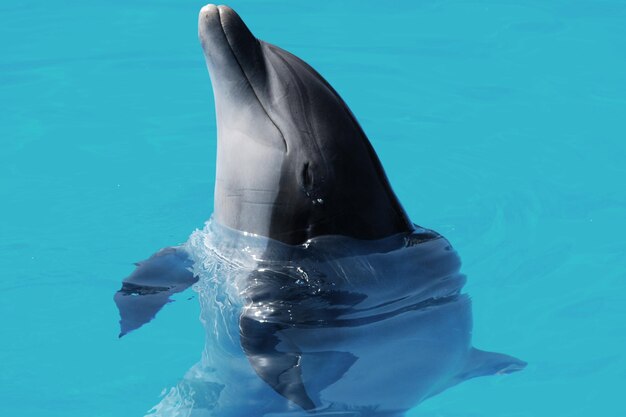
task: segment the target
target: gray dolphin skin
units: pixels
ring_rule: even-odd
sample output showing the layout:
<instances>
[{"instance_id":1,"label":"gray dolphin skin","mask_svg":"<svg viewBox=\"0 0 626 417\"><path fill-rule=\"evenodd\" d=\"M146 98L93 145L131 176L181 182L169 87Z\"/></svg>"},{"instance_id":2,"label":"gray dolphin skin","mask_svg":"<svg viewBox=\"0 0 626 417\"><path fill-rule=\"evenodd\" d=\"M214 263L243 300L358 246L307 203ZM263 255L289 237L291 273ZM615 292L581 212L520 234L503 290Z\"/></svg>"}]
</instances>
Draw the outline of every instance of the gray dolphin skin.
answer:
<instances>
[{"instance_id":1,"label":"gray dolphin skin","mask_svg":"<svg viewBox=\"0 0 626 417\"><path fill-rule=\"evenodd\" d=\"M361 239L376 239L411 230L412 226L389 184L379 161L365 134L346 105L331 86L312 68L299 58L275 46L256 39L238 15L229 7L209 5L201 10L199 22L199 34L212 82L216 105L218 138L214 217L216 221L231 228L261 235L290 244L298 244L319 235L343 235Z\"/></svg>"},{"instance_id":2,"label":"gray dolphin skin","mask_svg":"<svg viewBox=\"0 0 626 417\"><path fill-rule=\"evenodd\" d=\"M469 297L462 292L466 277L460 273L461 260L445 237L412 223L399 202L368 139L344 101L313 68L289 52L257 39L236 12L226 6L207 5L199 12L199 36L214 92L217 121L217 163L213 216L204 229L194 232L186 244L164 249L139 264L114 297L120 313L120 337L151 321L172 296L196 284L207 334L202 359L154 409L151 415L236 417L321 416L367 417L400 416L422 401L472 377L515 372L524 368L525 362L507 355L480 351L471 345L472 318Z\"/></svg>"}]
</instances>

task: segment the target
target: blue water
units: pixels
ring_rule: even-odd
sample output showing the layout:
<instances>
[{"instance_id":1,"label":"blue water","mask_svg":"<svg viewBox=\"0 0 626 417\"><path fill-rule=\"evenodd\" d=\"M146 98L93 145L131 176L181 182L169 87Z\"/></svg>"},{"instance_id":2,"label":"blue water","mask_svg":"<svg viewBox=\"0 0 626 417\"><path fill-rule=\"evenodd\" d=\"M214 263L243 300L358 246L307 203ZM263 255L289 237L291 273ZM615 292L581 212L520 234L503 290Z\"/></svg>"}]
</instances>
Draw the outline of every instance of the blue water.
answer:
<instances>
[{"instance_id":1,"label":"blue water","mask_svg":"<svg viewBox=\"0 0 626 417\"><path fill-rule=\"evenodd\" d=\"M519 374L470 380L420 404L408 417L487 417L624 416L623 384L626 379L626 304L621 300L626 289L625 245L626 219L625 167L626 143L626 3L622 1L397 1L386 3L363 1L306 2L241 0L230 2L259 37L284 48L313 64L343 96L367 132L403 205L414 221L446 235L462 257L473 302L475 346L524 358L530 366ZM111 298L135 262L166 246L182 242L211 215L215 152L215 123L210 82L196 37L197 1L51 2L27 1L0 4L0 202L0 271L1 277L0 416L141 416L197 361L205 343L197 298L180 297L146 327L118 340L118 314Z\"/></svg>"}]
</instances>

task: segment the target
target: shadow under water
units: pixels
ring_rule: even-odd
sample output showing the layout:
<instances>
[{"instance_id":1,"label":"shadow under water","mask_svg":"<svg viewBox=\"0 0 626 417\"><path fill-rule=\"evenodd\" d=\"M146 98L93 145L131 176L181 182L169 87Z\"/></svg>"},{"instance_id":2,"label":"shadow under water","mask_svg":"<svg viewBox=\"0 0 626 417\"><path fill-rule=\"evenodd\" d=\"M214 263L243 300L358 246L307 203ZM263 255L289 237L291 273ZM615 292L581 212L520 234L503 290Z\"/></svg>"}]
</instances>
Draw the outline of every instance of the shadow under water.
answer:
<instances>
[{"instance_id":1,"label":"shadow under water","mask_svg":"<svg viewBox=\"0 0 626 417\"><path fill-rule=\"evenodd\" d=\"M469 378L496 373L507 373L524 368L523 362L509 356L479 351L471 347L472 318L469 297L461 292L466 279L460 272L460 259L447 240L432 231L421 229L376 241L363 241L337 236L315 238L302 245L292 246L265 238L231 230L209 220L204 230L194 232L183 247L193 262L193 272L200 279L194 286L201 304L201 321L206 331L206 343L201 358L148 414L152 416L236 417L285 416L399 416L423 400Z\"/></svg>"}]
</instances>

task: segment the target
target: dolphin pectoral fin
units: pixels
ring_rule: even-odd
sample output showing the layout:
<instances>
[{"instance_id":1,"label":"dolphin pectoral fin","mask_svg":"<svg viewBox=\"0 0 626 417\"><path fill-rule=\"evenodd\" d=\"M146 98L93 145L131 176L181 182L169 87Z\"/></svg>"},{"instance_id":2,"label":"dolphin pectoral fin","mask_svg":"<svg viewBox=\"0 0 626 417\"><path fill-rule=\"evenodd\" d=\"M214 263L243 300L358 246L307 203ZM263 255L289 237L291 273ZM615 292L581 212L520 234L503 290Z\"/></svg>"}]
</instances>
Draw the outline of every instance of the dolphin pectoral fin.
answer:
<instances>
[{"instance_id":1,"label":"dolphin pectoral fin","mask_svg":"<svg viewBox=\"0 0 626 417\"><path fill-rule=\"evenodd\" d=\"M120 329L119 338L132 331L137 329L154 318L157 312L166 304L170 301L168 292L149 294L142 294L123 287L122 289L115 294L114 299L120 314Z\"/></svg>"},{"instance_id":2,"label":"dolphin pectoral fin","mask_svg":"<svg viewBox=\"0 0 626 417\"><path fill-rule=\"evenodd\" d=\"M527 363L511 356L503 354L483 351L475 348L471 348L465 368L455 378L459 382L476 377L491 375L500 375L507 374L522 370L526 367Z\"/></svg>"},{"instance_id":3,"label":"dolphin pectoral fin","mask_svg":"<svg viewBox=\"0 0 626 417\"><path fill-rule=\"evenodd\" d=\"M321 391L330 386L341 379L359 358L350 352L332 351L325 351L323 352L308 352L302 355L301 362L301 367L303 371L307 389L317 402L319 399L319 395Z\"/></svg>"},{"instance_id":4,"label":"dolphin pectoral fin","mask_svg":"<svg viewBox=\"0 0 626 417\"><path fill-rule=\"evenodd\" d=\"M302 379L301 354L295 346L290 346L285 350L277 348L281 341L277 333L284 329L283 325L274 323L260 322L242 315L240 319L240 335L241 345L250 363L257 375L275 391L282 396L306 410L313 410L316 406L308 394Z\"/></svg>"},{"instance_id":5,"label":"dolphin pectoral fin","mask_svg":"<svg viewBox=\"0 0 626 417\"><path fill-rule=\"evenodd\" d=\"M313 401L309 396L302 380L302 370L300 365L301 359L301 355L297 353L284 353L276 352L276 354L262 358L271 364L271 370L265 369L264 376L269 377L268 380L274 380L275 384L271 384L273 389L283 396L306 410L313 410L316 406ZM259 372L259 366L254 369Z\"/></svg>"},{"instance_id":6,"label":"dolphin pectoral fin","mask_svg":"<svg viewBox=\"0 0 626 417\"><path fill-rule=\"evenodd\" d=\"M502 375L511 373L522 370L526 367L527 363L523 361L508 355L497 353L484 351L471 347L465 367L455 376L445 384L427 395L426 399L434 396L466 380L477 377L493 375Z\"/></svg>"},{"instance_id":7,"label":"dolphin pectoral fin","mask_svg":"<svg viewBox=\"0 0 626 417\"><path fill-rule=\"evenodd\" d=\"M170 296L185 290L199 280L191 271L193 263L186 252L181 247L170 247L161 250L146 260L136 263L137 267L130 276L123 280L122 288L115 293L114 299L120 314L120 337L152 320L165 304L171 302Z\"/></svg>"}]
</instances>

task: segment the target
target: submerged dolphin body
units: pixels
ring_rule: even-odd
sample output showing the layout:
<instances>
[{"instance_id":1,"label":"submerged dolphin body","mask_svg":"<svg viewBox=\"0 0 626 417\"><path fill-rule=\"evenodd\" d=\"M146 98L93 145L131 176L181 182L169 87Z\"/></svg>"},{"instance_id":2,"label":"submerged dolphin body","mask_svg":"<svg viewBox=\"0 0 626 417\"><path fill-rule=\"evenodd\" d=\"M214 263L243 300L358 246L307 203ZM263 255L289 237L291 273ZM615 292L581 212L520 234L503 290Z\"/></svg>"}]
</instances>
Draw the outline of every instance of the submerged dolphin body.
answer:
<instances>
[{"instance_id":1,"label":"submerged dolphin body","mask_svg":"<svg viewBox=\"0 0 626 417\"><path fill-rule=\"evenodd\" d=\"M460 260L447 241L437 233L412 224L394 194L372 147L344 101L316 71L294 55L255 38L237 14L229 7L208 5L199 12L199 33L215 95L218 132L217 168L214 213L204 232L196 232L184 246L164 249L140 264L114 297L121 314L121 336L151 320L172 294L182 291L198 281L204 323L215 323L207 327L207 345L201 363L194 367L178 388L157 407L160 415L175 415L166 408L186 407L211 416L299 415L303 413L340 416L399 416L417 403L471 377L517 371L526 363L508 356L471 348L471 307L468 297L461 293L466 278L459 273Z\"/></svg>"}]
</instances>

